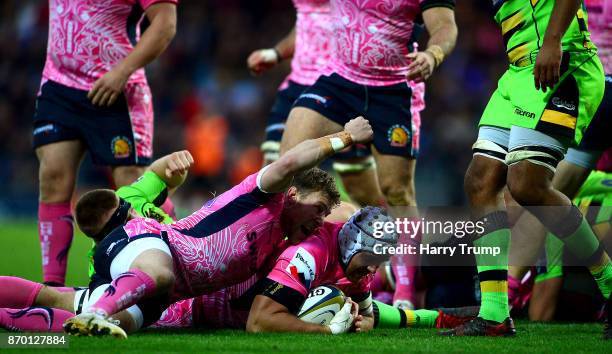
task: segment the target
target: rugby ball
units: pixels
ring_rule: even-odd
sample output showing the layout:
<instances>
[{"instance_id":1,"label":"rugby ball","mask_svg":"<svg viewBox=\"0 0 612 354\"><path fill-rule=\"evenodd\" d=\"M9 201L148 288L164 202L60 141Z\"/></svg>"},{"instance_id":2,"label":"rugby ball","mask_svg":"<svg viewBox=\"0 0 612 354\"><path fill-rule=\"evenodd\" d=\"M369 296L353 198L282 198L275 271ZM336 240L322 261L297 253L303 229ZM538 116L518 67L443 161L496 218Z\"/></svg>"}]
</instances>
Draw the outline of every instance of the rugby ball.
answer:
<instances>
[{"instance_id":1,"label":"rugby ball","mask_svg":"<svg viewBox=\"0 0 612 354\"><path fill-rule=\"evenodd\" d=\"M328 324L345 303L345 296L341 290L333 286L319 286L311 291L298 312L298 317L302 320L306 322L324 325Z\"/></svg>"}]
</instances>

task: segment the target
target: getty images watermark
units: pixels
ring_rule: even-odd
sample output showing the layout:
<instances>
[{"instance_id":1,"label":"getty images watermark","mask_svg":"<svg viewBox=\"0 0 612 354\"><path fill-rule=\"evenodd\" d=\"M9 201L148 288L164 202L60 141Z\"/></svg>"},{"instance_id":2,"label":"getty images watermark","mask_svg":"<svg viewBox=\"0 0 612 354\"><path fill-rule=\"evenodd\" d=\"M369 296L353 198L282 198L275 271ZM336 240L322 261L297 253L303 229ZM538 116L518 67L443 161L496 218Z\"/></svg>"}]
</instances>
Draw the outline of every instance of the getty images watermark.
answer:
<instances>
[{"instance_id":1,"label":"getty images watermark","mask_svg":"<svg viewBox=\"0 0 612 354\"><path fill-rule=\"evenodd\" d=\"M446 235L461 239L467 235L476 234L482 234L485 230L484 224L487 220L473 221L449 221L431 220L408 218L398 218L392 222L386 222L378 221L373 223L373 237L380 238L386 233L396 232L401 235L409 236L412 240L418 235L431 234ZM489 255L496 256L501 253L500 247L496 247L474 246L467 243L453 243L449 245L434 245L422 243L418 244L409 242L405 243L400 243L395 246L388 246L380 244L375 245L373 250L376 254L389 255L398 255L407 254L414 255L418 254L423 255L443 255L454 256L455 254L472 255Z\"/></svg>"}]
</instances>

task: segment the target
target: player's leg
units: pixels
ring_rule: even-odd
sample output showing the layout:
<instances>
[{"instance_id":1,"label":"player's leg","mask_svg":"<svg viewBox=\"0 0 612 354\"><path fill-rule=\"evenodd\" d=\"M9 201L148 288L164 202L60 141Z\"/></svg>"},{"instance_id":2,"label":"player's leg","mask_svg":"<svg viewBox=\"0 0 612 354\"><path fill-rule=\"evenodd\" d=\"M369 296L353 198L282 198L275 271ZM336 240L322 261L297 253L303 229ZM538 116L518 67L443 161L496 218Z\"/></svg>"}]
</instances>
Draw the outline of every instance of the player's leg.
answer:
<instances>
[{"instance_id":1,"label":"player's leg","mask_svg":"<svg viewBox=\"0 0 612 354\"><path fill-rule=\"evenodd\" d=\"M416 159L407 157L382 154L373 146L373 151L377 166L378 181L386 203L394 217L408 218L415 219L419 217L416 208L416 200L414 184L414 178ZM393 256L390 261L392 270L395 278L394 305L407 309L412 309L417 302L415 291L415 279L418 267L419 256L406 254ZM412 235L404 234L401 242L405 244L419 244L421 235Z\"/></svg>"},{"instance_id":2,"label":"player's leg","mask_svg":"<svg viewBox=\"0 0 612 354\"><path fill-rule=\"evenodd\" d=\"M374 137L371 149L376 163L377 178L385 203L394 217L415 219L419 218L416 206L416 197L414 181L416 162L419 147L420 113L412 109L413 91L406 83L383 87L365 87L366 101L366 117L370 119L374 132ZM419 259L418 255L403 254L393 256L390 261L395 278L394 305L406 308L413 308L418 301L415 292L415 280ZM420 244L421 234L403 234L399 241L404 244Z\"/></svg>"},{"instance_id":3,"label":"player's leg","mask_svg":"<svg viewBox=\"0 0 612 354\"><path fill-rule=\"evenodd\" d=\"M356 157L339 158L335 158L333 165L334 170L340 177L343 185L350 197L352 201L362 206L373 205L383 205L385 202L378 181L376 166L372 156L366 156L362 157L354 156Z\"/></svg>"},{"instance_id":4,"label":"player's leg","mask_svg":"<svg viewBox=\"0 0 612 354\"><path fill-rule=\"evenodd\" d=\"M478 316L475 320L440 334L453 336L472 335L513 335L515 331L509 315L507 288L508 252L510 240L510 232L507 214L504 201L503 192L506 181L507 166L504 161L508 146L509 133L507 129L490 126L480 126L478 138L473 147L474 155L465 176L464 186L473 219L483 226L483 232L473 236L473 244L477 247L498 247L500 252L498 256L486 255L475 255L481 291L481 304ZM495 95L492 101L500 97Z\"/></svg>"},{"instance_id":5,"label":"player's leg","mask_svg":"<svg viewBox=\"0 0 612 354\"><path fill-rule=\"evenodd\" d=\"M81 141L77 140L68 140L43 145L36 147L36 154L39 161L39 209L38 213L39 225L39 234L41 245L43 265L43 280L47 283L60 286L64 284L66 271L68 251L73 237L73 219L70 207L70 202L76 183L78 169L84 155L85 149Z\"/></svg>"},{"instance_id":6,"label":"player's leg","mask_svg":"<svg viewBox=\"0 0 612 354\"><path fill-rule=\"evenodd\" d=\"M281 140L280 151L281 155L302 141L336 133L342 131L342 125L336 123L330 120L323 115L309 108L301 107L294 107L291 111L288 119L286 123L286 127Z\"/></svg>"},{"instance_id":7,"label":"player's leg","mask_svg":"<svg viewBox=\"0 0 612 354\"><path fill-rule=\"evenodd\" d=\"M552 184L554 156L563 156L563 144L556 139L537 131L514 126L512 131L516 138L511 138L511 151L514 146L515 151L519 151L518 147L529 153L528 146L535 146L531 151L537 153L530 156L522 155L524 159L517 161L519 154L509 154L508 161L511 165L508 174L508 187L514 198L539 219L552 233L563 241L569 252L571 252L589 268L605 298L608 298L612 289L612 264L603 247L579 209L573 205L568 197L553 188ZM542 157L546 158L543 166Z\"/></svg>"},{"instance_id":8,"label":"player's leg","mask_svg":"<svg viewBox=\"0 0 612 354\"><path fill-rule=\"evenodd\" d=\"M280 87L275 100L268 116L265 131L265 139L260 148L264 156L264 166L269 164L277 160L280 154L280 145L283 134L285 130L285 124L294 103L299 96L307 87L291 81L285 81Z\"/></svg>"},{"instance_id":9,"label":"player's leg","mask_svg":"<svg viewBox=\"0 0 612 354\"><path fill-rule=\"evenodd\" d=\"M141 301L168 294L173 286L175 280L170 249L161 238L153 237L144 237L131 240L123 230L118 229L105 238L99 246L105 248L110 247L110 253L103 263L96 265L97 269L101 270L113 280L106 288L103 295L96 301L88 305L87 311L66 322L65 329L68 333L79 335L111 335L125 338L125 333L109 320L109 316L113 315ZM112 242L122 246L111 247Z\"/></svg>"}]
</instances>

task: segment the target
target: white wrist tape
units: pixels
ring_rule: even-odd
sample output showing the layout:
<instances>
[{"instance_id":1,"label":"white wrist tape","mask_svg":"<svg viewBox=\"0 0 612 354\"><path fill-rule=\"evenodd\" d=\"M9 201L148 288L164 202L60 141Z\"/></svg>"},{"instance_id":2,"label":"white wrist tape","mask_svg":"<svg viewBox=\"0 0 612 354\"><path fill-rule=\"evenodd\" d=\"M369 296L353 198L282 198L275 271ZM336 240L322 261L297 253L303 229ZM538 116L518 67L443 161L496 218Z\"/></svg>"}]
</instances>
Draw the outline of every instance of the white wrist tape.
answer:
<instances>
[{"instance_id":1,"label":"white wrist tape","mask_svg":"<svg viewBox=\"0 0 612 354\"><path fill-rule=\"evenodd\" d=\"M262 57L265 62L273 63L277 63L281 60L280 59L276 50L272 49L264 49L260 51L261 58Z\"/></svg>"},{"instance_id":2,"label":"white wrist tape","mask_svg":"<svg viewBox=\"0 0 612 354\"><path fill-rule=\"evenodd\" d=\"M331 145L334 152L338 152L342 150L346 147L342 139L338 137L331 137L330 140Z\"/></svg>"}]
</instances>

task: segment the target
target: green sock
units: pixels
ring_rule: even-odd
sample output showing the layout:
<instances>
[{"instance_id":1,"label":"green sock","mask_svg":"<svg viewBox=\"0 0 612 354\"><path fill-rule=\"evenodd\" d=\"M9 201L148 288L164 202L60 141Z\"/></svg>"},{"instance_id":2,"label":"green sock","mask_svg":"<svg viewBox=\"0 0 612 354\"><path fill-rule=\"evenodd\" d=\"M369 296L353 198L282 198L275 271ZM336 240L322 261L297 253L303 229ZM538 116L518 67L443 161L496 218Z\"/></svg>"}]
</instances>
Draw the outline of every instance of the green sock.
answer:
<instances>
[{"instance_id":1,"label":"green sock","mask_svg":"<svg viewBox=\"0 0 612 354\"><path fill-rule=\"evenodd\" d=\"M402 310L375 300L373 302L375 324L375 328L402 328L406 327L421 328L431 328L435 327L436 320L438 316L438 311L421 309L422 310Z\"/></svg>"},{"instance_id":2,"label":"green sock","mask_svg":"<svg viewBox=\"0 0 612 354\"><path fill-rule=\"evenodd\" d=\"M488 214L480 220L485 222L484 232L472 242L476 248L474 251L480 283L481 293L481 306L478 316L484 319L498 322L502 322L509 316L508 295L508 252L510 241L510 232L508 225L507 213L504 211L499 211ZM486 254L488 250L499 250L499 255Z\"/></svg>"},{"instance_id":3,"label":"green sock","mask_svg":"<svg viewBox=\"0 0 612 354\"><path fill-rule=\"evenodd\" d=\"M602 245L585 218L582 215L578 209L574 207L573 213L579 213L579 216L575 214L580 223L578 227L569 235L558 232L554 235L561 239L568 250L581 260L583 260L594 278L604 298L608 299L612 290L612 264Z\"/></svg>"}]
</instances>

